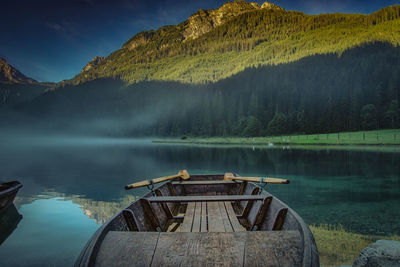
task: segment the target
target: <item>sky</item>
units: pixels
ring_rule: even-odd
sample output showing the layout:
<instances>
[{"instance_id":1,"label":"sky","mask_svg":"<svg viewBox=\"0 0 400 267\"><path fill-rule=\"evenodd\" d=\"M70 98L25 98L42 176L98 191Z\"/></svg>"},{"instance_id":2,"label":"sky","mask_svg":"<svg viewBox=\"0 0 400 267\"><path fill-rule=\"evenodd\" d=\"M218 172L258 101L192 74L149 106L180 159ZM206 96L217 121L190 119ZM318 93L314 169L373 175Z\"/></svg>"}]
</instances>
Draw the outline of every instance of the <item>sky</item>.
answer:
<instances>
[{"instance_id":1,"label":"sky","mask_svg":"<svg viewBox=\"0 0 400 267\"><path fill-rule=\"evenodd\" d=\"M86 0L2 0L0 22L0 55L24 74L39 81L46 81L57 82L74 77L94 56L106 56L118 49L128 40L137 33L144 30L156 29L164 25L178 24L200 9L210 9L220 7L225 1L219 0ZM269 1L288 10L297 10L310 14L331 13L335 12L348 13L360 13L369 14L389 5L400 4L400 0L275 0ZM265 1L252 1L261 4Z\"/></svg>"}]
</instances>

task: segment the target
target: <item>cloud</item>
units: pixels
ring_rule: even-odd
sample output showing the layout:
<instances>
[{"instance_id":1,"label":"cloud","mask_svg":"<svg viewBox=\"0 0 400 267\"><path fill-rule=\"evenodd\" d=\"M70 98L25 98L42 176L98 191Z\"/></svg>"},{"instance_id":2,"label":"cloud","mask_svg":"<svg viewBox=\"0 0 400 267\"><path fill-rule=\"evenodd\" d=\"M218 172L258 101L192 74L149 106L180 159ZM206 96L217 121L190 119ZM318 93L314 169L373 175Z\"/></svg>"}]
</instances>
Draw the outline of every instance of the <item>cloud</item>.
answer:
<instances>
[{"instance_id":1,"label":"cloud","mask_svg":"<svg viewBox=\"0 0 400 267\"><path fill-rule=\"evenodd\" d=\"M80 33L78 29L80 28L78 24L65 20L64 20L60 22L46 22L45 25L50 29L54 31L60 36L68 40L72 40L79 36Z\"/></svg>"}]
</instances>

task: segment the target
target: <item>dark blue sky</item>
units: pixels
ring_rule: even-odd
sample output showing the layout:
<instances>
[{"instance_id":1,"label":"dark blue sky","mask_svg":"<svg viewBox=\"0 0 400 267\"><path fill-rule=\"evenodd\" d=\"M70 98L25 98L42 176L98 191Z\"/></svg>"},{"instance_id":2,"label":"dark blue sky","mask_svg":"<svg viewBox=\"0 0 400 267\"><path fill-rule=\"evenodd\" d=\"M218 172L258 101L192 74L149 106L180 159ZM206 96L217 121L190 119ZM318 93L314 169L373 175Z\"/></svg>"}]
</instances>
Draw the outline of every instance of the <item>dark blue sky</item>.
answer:
<instances>
[{"instance_id":1,"label":"dark blue sky","mask_svg":"<svg viewBox=\"0 0 400 267\"><path fill-rule=\"evenodd\" d=\"M138 32L144 30L155 29L163 25L178 24L199 9L206 9L217 8L226 1L218 0L102 0L6 0L1 5L0 23L1 27L0 56L5 58L23 73L28 76L41 81L58 81L71 78L81 70L86 63L96 56L105 56L118 49L129 39ZM399 0L276 0L272 2L288 10L298 10L310 14L338 12L349 13L370 13L389 5L399 4ZM253 1L261 4L265 1Z\"/></svg>"}]
</instances>

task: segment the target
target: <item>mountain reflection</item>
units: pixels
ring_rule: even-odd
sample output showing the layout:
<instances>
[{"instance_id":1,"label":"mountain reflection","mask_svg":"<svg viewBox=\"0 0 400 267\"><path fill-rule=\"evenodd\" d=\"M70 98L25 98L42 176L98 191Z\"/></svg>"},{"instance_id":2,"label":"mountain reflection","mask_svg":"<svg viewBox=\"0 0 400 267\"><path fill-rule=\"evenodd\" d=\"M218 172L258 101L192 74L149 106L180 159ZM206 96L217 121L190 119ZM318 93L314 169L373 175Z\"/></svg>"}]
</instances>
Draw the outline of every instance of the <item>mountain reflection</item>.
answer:
<instances>
[{"instance_id":1,"label":"mountain reflection","mask_svg":"<svg viewBox=\"0 0 400 267\"><path fill-rule=\"evenodd\" d=\"M79 205L80 208L83 212L89 219L94 219L97 225L102 225L110 218L115 214L125 207L139 198L138 196L128 195L115 202L99 201L84 198L83 196L77 195L69 195L64 193L60 193L54 192L49 191L35 197L17 197L15 200L15 204L18 208L24 205L30 204L39 199L43 200L48 199L56 199L59 201L70 201L75 204Z\"/></svg>"},{"instance_id":2,"label":"mountain reflection","mask_svg":"<svg viewBox=\"0 0 400 267\"><path fill-rule=\"evenodd\" d=\"M319 147L207 146L156 144L149 142L134 142L95 144L85 145L81 142L76 145L63 141L58 144L29 146L25 143L18 145L12 143L4 145L0 151L1 176L11 180L20 180L24 186L17 195L15 205L24 217L19 226L3 244L0 254L7 255L10 264L23 252L35 247L35 255L41 255L51 250L53 254L41 258L41 262L72 262L93 233L112 216L147 192L146 188L125 191L123 186L133 182L175 173L181 169L187 169L192 174L235 172L241 175L257 175L291 179L290 185L267 185L267 190L289 205L311 226L319 249L322 265L350 265L363 245L382 238L398 238L400 231L400 214L397 209L400 205L400 155L398 147L361 147ZM70 254L65 253L66 249L71 249ZM27 245L21 249L21 242ZM40 230L40 238L36 237Z\"/></svg>"}]
</instances>

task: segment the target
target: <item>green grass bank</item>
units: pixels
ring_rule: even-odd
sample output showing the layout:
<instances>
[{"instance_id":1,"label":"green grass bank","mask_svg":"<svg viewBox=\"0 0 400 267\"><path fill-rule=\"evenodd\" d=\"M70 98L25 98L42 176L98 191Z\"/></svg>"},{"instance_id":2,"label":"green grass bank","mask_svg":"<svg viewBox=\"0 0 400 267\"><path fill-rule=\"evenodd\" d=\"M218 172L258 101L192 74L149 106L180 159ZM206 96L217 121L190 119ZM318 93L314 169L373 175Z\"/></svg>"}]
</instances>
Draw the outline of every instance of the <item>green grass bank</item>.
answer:
<instances>
[{"instance_id":1,"label":"green grass bank","mask_svg":"<svg viewBox=\"0 0 400 267\"><path fill-rule=\"evenodd\" d=\"M346 132L322 134L312 134L290 135L263 137L193 137L171 138L155 140L152 142L159 143L176 143L199 144L230 144L253 145L287 144L310 145L400 145L400 129L387 129L385 130L359 131L355 132Z\"/></svg>"},{"instance_id":2,"label":"green grass bank","mask_svg":"<svg viewBox=\"0 0 400 267\"><path fill-rule=\"evenodd\" d=\"M320 259L320 264L323 266L334 266L351 265L359 255L362 249L380 239L393 240L400 241L400 237L396 235L390 236L366 235L348 232L340 225L336 226L328 225L310 225L310 229L314 236L318 248Z\"/></svg>"}]
</instances>

